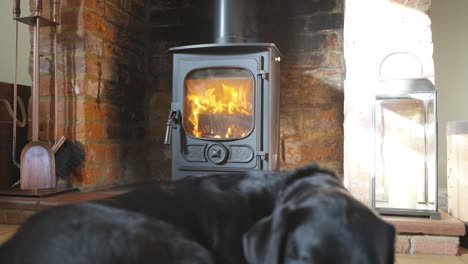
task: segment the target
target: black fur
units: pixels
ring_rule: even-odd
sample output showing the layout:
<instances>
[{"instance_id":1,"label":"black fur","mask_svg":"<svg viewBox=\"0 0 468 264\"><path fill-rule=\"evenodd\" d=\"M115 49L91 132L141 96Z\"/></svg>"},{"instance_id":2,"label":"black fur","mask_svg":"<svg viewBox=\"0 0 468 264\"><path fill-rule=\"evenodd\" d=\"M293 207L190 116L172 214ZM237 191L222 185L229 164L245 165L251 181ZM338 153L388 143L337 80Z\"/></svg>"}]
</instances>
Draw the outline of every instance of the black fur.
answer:
<instances>
[{"instance_id":1,"label":"black fur","mask_svg":"<svg viewBox=\"0 0 468 264\"><path fill-rule=\"evenodd\" d=\"M203 247L194 241L189 239L173 226L164 222L150 218L141 214L97 204L83 203L57 207L53 209L44 211L33 216L20 228L13 238L0 248L0 263L11 264L132 264L142 263L187 264L214 264L210 253Z\"/></svg>"},{"instance_id":2,"label":"black fur","mask_svg":"<svg viewBox=\"0 0 468 264\"><path fill-rule=\"evenodd\" d=\"M254 171L246 173L213 175L202 177L188 177L177 181L152 185L118 196L99 202L109 205L137 212L163 220L176 226L213 253L217 263L230 264L228 263L238 264L245 263L242 246L242 235L254 224L260 219L268 215L272 212L278 192L283 188L286 181L291 177L298 178L308 175L319 168L315 165L311 165L297 170L282 172Z\"/></svg>"},{"instance_id":3,"label":"black fur","mask_svg":"<svg viewBox=\"0 0 468 264\"><path fill-rule=\"evenodd\" d=\"M266 217L253 226L244 236L244 252L249 264L294 264L319 263L348 264L387 264L394 263L394 247L395 231L393 226L380 219L373 211L351 196L345 189L338 177L331 172L319 169L308 177L288 180L288 185L279 197L273 212L270 216Z\"/></svg>"},{"instance_id":4,"label":"black fur","mask_svg":"<svg viewBox=\"0 0 468 264\"><path fill-rule=\"evenodd\" d=\"M296 170L281 172L255 171L245 173L212 175L203 177L189 177L177 181L151 185L108 199L87 203L63 206L44 211L32 217L23 225L15 236L0 249L0 263L23 264L36 263L104 263L209 263L232 264L253 263L345 263L380 264L393 263L394 228L381 220L370 210L349 195L336 175L315 165L310 165Z\"/></svg>"}]
</instances>

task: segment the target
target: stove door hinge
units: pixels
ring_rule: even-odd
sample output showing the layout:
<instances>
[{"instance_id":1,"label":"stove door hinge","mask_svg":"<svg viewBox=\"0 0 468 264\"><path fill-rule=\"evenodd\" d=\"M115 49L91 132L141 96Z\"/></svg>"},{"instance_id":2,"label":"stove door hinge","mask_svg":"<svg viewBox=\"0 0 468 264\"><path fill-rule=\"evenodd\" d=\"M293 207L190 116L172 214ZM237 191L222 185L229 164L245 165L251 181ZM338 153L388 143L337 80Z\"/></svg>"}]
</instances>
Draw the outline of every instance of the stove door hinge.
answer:
<instances>
[{"instance_id":1,"label":"stove door hinge","mask_svg":"<svg viewBox=\"0 0 468 264\"><path fill-rule=\"evenodd\" d=\"M268 153L263 151L258 151L257 150L256 155L260 157L261 160L267 160L268 158Z\"/></svg>"},{"instance_id":2,"label":"stove door hinge","mask_svg":"<svg viewBox=\"0 0 468 264\"><path fill-rule=\"evenodd\" d=\"M259 70L258 73L258 75L260 75L262 79L267 80L269 79L269 72L268 72L264 70Z\"/></svg>"}]
</instances>

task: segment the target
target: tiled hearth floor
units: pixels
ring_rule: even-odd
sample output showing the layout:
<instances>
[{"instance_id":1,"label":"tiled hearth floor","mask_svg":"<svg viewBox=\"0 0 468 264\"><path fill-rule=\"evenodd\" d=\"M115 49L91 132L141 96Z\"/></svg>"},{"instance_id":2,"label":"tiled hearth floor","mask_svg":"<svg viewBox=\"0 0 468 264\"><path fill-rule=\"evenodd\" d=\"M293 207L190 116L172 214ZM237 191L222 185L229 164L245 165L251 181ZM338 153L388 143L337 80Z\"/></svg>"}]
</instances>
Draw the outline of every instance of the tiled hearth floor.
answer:
<instances>
[{"instance_id":1,"label":"tiled hearth floor","mask_svg":"<svg viewBox=\"0 0 468 264\"><path fill-rule=\"evenodd\" d=\"M403 217L383 217L388 221L394 224L399 234L397 245L397 252L409 252L412 250L408 248L408 241L413 241L416 249L420 247L425 249L429 254L415 252L414 254L397 254L395 263L400 264L468 264L468 249L459 248L461 254L455 255L457 248L458 240L453 242L453 238L457 238L465 233L465 225L458 220L442 212L442 220L432 220L425 218ZM131 190L134 187L123 187L91 192L83 192L73 191L60 194L42 197L20 197L4 196L0 195L0 244L5 241L14 234L19 225L28 217L38 211L58 205L63 204L105 198ZM438 255L433 251L427 251L427 248L437 250L444 248L441 252L446 252ZM421 239L424 240L424 247L422 245Z\"/></svg>"}]
</instances>

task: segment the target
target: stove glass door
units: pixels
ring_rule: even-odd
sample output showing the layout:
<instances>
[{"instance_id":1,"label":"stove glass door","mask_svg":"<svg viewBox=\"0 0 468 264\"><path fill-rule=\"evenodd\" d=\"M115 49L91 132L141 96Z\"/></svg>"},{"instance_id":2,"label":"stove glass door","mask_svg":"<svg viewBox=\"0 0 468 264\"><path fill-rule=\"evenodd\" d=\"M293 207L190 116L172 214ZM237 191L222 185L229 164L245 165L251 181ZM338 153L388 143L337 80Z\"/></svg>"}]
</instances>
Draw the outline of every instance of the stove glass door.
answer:
<instances>
[{"instance_id":1,"label":"stove glass door","mask_svg":"<svg viewBox=\"0 0 468 264\"><path fill-rule=\"evenodd\" d=\"M196 138L225 140L228 139L239 139L247 137L252 131L254 126L254 76L250 71L243 68L231 67L213 67L193 70L186 77L184 81L184 112L183 123L184 129L188 136Z\"/></svg>"}]
</instances>

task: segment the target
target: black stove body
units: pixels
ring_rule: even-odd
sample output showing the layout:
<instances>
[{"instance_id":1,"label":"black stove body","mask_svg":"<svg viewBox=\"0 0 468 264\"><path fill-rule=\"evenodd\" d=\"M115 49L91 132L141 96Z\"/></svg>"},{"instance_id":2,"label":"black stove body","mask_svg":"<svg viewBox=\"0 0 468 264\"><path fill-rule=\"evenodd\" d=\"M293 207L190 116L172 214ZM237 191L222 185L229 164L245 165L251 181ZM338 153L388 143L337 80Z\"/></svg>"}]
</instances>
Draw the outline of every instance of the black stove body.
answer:
<instances>
[{"instance_id":1,"label":"black stove body","mask_svg":"<svg viewBox=\"0 0 468 264\"><path fill-rule=\"evenodd\" d=\"M174 55L173 78L173 97L171 113L168 125L172 139L172 168L173 180L187 175L202 175L215 172L230 172L252 170L277 170L279 166L279 78L280 54L275 45L268 43L225 43L177 47L170 50Z\"/></svg>"},{"instance_id":2,"label":"black stove body","mask_svg":"<svg viewBox=\"0 0 468 264\"><path fill-rule=\"evenodd\" d=\"M167 124L165 144L172 144L172 178L177 179L187 175L202 175L221 172L225 173L254 170L279 170L279 78L281 54L273 43L244 42L242 17L247 1L239 0L217 0L215 8L217 12L216 18L220 21L215 23L215 43L176 47L169 50L173 53L173 91L171 110Z\"/></svg>"}]
</instances>

